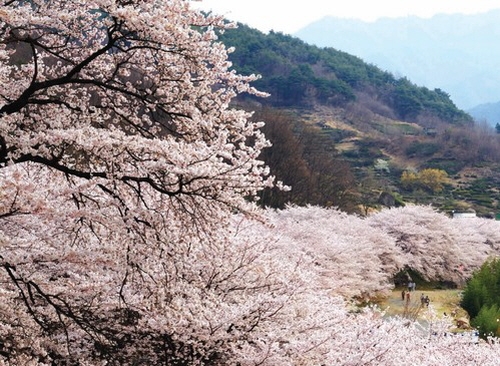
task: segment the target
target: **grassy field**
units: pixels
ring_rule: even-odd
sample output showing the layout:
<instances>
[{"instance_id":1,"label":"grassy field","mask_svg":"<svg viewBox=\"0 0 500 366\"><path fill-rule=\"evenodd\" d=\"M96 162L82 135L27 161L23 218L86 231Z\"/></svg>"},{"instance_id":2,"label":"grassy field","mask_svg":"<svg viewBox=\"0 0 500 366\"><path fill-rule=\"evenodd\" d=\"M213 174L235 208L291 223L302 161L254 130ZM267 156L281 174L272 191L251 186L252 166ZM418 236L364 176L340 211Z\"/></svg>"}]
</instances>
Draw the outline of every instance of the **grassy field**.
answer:
<instances>
[{"instance_id":1,"label":"grassy field","mask_svg":"<svg viewBox=\"0 0 500 366\"><path fill-rule=\"evenodd\" d=\"M461 290L443 290L427 289L420 291L415 291L410 293L410 301L408 305L402 299L402 288L394 290L387 298L376 303L383 310L385 310L388 316L400 315L419 319L425 310L421 305L420 296L423 294L429 296L430 302L438 317L446 315L453 317L455 321L460 319L467 318L467 313L459 306Z\"/></svg>"}]
</instances>

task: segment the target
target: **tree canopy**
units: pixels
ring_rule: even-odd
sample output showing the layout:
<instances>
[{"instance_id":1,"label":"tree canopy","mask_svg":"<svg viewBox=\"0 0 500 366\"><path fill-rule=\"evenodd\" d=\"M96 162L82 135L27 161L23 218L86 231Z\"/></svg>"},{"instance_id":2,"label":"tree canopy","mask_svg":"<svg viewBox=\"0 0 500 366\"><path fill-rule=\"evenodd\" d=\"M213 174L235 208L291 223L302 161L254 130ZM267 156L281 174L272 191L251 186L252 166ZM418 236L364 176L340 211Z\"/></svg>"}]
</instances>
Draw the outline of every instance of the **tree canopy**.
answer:
<instances>
[{"instance_id":1,"label":"tree canopy","mask_svg":"<svg viewBox=\"0 0 500 366\"><path fill-rule=\"evenodd\" d=\"M500 279L500 262L499 257L487 260L479 269L478 268L468 282L464 290L461 302L462 307L466 310L472 319L471 323L479 329L480 333L483 337L493 336L500 337L500 325L498 324L500 316L500 291L499 287Z\"/></svg>"},{"instance_id":2,"label":"tree canopy","mask_svg":"<svg viewBox=\"0 0 500 366\"><path fill-rule=\"evenodd\" d=\"M252 211L249 200L259 189L270 184L264 164L256 158L267 143L256 122L248 122L249 113L229 108L230 101L240 92L259 94L249 84L255 77L243 77L229 70L226 47L217 41L214 28L225 26L222 18L192 11L188 1L93 1L37 0L1 2L0 14L0 250L2 309L0 313L0 346L3 357L15 364L76 364L78 359L87 364L136 364L141 357L155 365L182 356L191 360L216 360L221 350L205 352L182 335L188 333L174 329L188 319L164 308L188 310L207 297L189 292L203 288L198 281L209 273L186 264L198 257L213 256L204 250L213 242L223 245L224 234L215 235L233 211ZM184 296L192 305L177 303Z\"/></svg>"}]
</instances>

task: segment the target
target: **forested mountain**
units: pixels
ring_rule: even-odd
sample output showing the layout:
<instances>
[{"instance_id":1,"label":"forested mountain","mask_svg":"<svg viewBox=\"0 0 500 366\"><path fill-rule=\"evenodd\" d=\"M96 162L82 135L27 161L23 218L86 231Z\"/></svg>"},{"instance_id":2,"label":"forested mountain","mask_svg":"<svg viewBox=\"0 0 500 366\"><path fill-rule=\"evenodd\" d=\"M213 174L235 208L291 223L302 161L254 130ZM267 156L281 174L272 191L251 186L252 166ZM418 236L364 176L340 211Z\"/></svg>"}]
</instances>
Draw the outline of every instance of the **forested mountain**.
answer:
<instances>
[{"instance_id":1,"label":"forested mountain","mask_svg":"<svg viewBox=\"0 0 500 366\"><path fill-rule=\"evenodd\" d=\"M226 46L236 48L230 56L234 69L244 74L258 74L263 76L252 85L271 94L265 99L249 96L239 102L258 112L255 117L266 121L265 132L274 145L263 155L275 175L293 188L290 192L263 192L263 204L281 207L287 202L338 206L345 210L363 212L382 205L402 205L406 202L431 203L446 211L473 209L480 215L491 216L497 212L500 195L496 187L500 184L498 164L500 160L500 147L499 138L493 129L476 126L471 116L458 108L452 101L446 91L417 86L406 77L399 78L357 57L333 48L322 48L308 44L295 37L276 32L265 34L240 23L238 28L225 31L220 37Z\"/></svg>"},{"instance_id":2,"label":"forested mountain","mask_svg":"<svg viewBox=\"0 0 500 366\"><path fill-rule=\"evenodd\" d=\"M270 103L275 106L309 107L317 103L329 106L345 106L350 102L356 101L361 93L381 106L388 107L395 117L409 121L415 121L419 115L426 113L450 123L461 123L470 122L470 117L456 107L450 99L448 94L440 89L430 90L424 87L418 87L406 78L396 78L391 74L365 62L359 58L332 48L319 48L305 43L297 38L275 32L266 35L245 25L240 24L238 28L224 33L221 38L226 45L235 47L235 51L230 57L236 70L244 74L256 73L262 75L262 79L254 84L261 90L271 93Z\"/></svg>"}]
</instances>

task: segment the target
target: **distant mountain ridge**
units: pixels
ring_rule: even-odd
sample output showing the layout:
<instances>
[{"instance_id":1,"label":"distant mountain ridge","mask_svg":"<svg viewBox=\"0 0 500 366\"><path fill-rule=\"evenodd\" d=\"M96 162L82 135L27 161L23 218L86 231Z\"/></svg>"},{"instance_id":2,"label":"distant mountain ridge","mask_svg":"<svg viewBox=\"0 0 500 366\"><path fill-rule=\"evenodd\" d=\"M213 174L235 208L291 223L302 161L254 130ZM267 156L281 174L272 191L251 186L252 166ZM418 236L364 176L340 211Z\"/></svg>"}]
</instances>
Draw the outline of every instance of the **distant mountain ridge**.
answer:
<instances>
[{"instance_id":1,"label":"distant mountain ridge","mask_svg":"<svg viewBox=\"0 0 500 366\"><path fill-rule=\"evenodd\" d=\"M308 43L323 47L332 47L360 57L365 61L373 64L398 76L404 75L417 84L432 88L439 88L447 91L457 106L463 109L470 109L480 104L498 102L500 97L500 9L473 15L451 14L440 14L428 19L419 18L414 16L401 18L383 18L373 22L366 22L358 20L327 17L312 23L299 31L294 35Z\"/></svg>"},{"instance_id":2,"label":"distant mountain ridge","mask_svg":"<svg viewBox=\"0 0 500 366\"><path fill-rule=\"evenodd\" d=\"M488 103L479 105L469 110L468 112L476 121L480 122L485 121L492 126L496 126L497 123L500 123L500 102L495 103Z\"/></svg>"}]
</instances>

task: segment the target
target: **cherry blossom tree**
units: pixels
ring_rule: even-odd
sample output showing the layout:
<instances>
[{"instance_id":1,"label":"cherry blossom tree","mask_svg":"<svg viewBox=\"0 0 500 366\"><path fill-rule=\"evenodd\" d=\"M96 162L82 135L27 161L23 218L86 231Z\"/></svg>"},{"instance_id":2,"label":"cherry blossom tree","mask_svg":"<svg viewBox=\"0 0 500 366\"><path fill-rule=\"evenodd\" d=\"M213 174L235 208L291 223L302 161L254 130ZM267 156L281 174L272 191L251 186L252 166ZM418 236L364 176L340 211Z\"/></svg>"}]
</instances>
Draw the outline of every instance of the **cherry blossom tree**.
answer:
<instances>
[{"instance_id":1,"label":"cherry blossom tree","mask_svg":"<svg viewBox=\"0 0 500 366\"><path fill-rule=\"evenodd\" d=\"M250 202L259 190L272 184L265 166L257 158L268 142L246 112L230 108L231 100L240 93L261 94L249 85L256 77L244 77L231 70L226 48L216 40L215 30L229 26L220 17L198 13L185 0L72 0L4 0L0 10L0 365L341 365L415 363L448 365L462 363L494 365L500 354L498 345L483 343L469 347L470 342L443 336L450 322L430 317L431 329L397 318L387 319L377 309L352 307L351 299L364 299L391 289L391 276L408 262L430 277L447 277L462 259L457 251L436 246L431 253L443 258L432 262L428 256L434 238L447 239L454 225L436 213L416 208L413 216L385 211L366 219L316 207L260 211ZM469 226L463 241L492 253L498 248L493 228ZM418 218L426 230L408 223L409 237L401 234L402 216L409 220ZM438 270L433 266L450 260L452 264Z\"/></svg>"},{"instance_id":2,"label":"cherry blossom tree","mask_svg":"<svg viewBox=\"0 0 500 366\"><path fill-rule=\"evenodd\" d=\"M226 48L216 41L215 29L226 27L221 17L207 16L191 9L188 1L91 1L37 0L29 1L3 1L0 10L0 255L1 263L0 356L9 364L131 364L188 363L223 364L240 344L257 321L276 311L278 301L256 300L245 305L233 294L246 289L230 281L257 259L245 254L251 250L244 242L235 251L227 250L228 234L224 229L234 210L251 213L253 206L248 199L270 183L265 166L256 158L267 142L259 130L260 124L248 122L248 113L228 107L231 100L240 92L260 94L248 84L256 77L243 77L230 70ZM256 274L255 289L267 288L269 280ZM228 266L221 270L221 261Z\"/></svg>"},{"instance_id":3,"label":"cherry blossom tree","mask_svg":"<svg viewBox=\"0 0 500 366\"><path fill-rule=\"evenodd\" d=\"M367 218L368 224L375 228L381 229L392 237L400 251L400 258L406 267L415 270L428 280L449 281L460 284L470 277L473 271L481 266L488 257L499 255L500 243L500 222L489 219L478 218L454 219L428 206L409 205L405 207L386 209L374 214Z\"/></svg>"},{"instance_id":4,"label":"cherry blossom tree","mask_svg":"<svg viewBox=\"0 0 500 366\"><path fill-rule=\"evenodd\" d=\"M432 207L416 206L408 206L400 209L385 210L370 217L370 222L376 227L380 227L394 237L406 264L423 275L426 279L441 280L450 279L449 274L460 265L461 261L460 255L453 230L449 224L450 219L444 215L437 212Z\"/></svg>"},{"instance_id":5,"label":"cherry blossom tree","mask_svg":"<svg viewBox=\"0 0 500 366\"><path fill-rule=\"evenodd\" d=\"M290 207L286 210L279 212L267 211L266 216L266 221L274 226L274 230L279 234L279 243L282 250L293 253L310 266L314 267L316 272L321 273L321 282L324 288L348 299L356 298L360 300L382 296L393 287L392 282L392 276L402 268L403 264L400 258L400 253L393 239L383 231L372 227L362 218L354 215L350 215L335 209L311 207Z\"/></svg>"}]
</instances>

